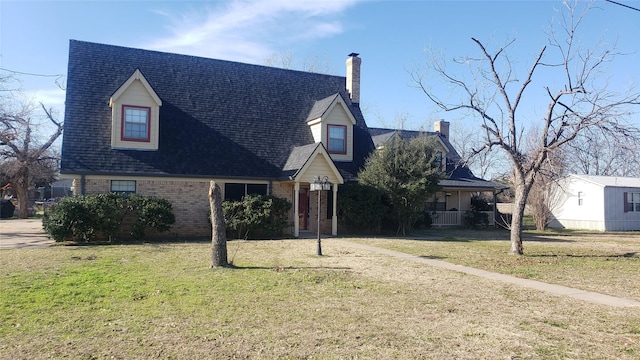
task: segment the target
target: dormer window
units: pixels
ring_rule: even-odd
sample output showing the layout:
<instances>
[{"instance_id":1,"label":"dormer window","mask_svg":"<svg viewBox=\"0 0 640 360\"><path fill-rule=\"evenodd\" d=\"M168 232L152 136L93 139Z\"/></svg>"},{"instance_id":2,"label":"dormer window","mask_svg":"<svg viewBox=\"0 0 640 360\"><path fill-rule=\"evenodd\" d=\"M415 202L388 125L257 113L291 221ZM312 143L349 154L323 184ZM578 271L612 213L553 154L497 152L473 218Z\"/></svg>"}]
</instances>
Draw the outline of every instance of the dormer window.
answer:
<instances>
[{"instance_id":1,"label":"dormer window","mask_svg":"<svg viewBox=\"0 0 640 360\"><path fill-rule=\"evenodd\" d=\"M137 106L123 105L123 114L122 118L123 122L122 129L122 140L148 142L150 141L150 107L141 107Z\"/></svg>"},{"instance_id":2,"label":"dormer window","mask_svg":"<svg viewBox=\"0 0 640 360\"><path fill-rule=\"evenodd\" d=\"M343 125L328 125L328 152L335 154L347 154L347 127Z\"/></svg>"},{"instance_id":3,"label":"dormer window","mask_svg":"<svg viewBox=\"0 0 640 360\"><path fill-rule=\"evenodd\" d=\"M109 103L112 109L112 124L111 147L118 149L153 151L158 150L160 124L159 119L160 109L162 102L154 90L143 75L140 70L136 70L112 95Z\"/></svg>"},{"instance_id":4,"label":"dormer window","mask_svg":"<svg viewBox=\"0 0 640 360\"><path fill-rule=\"evenodd\" d=\"M443 170L443 153L439 151L436 154L435 165L437 168Z\"/></svg>"}]
</instances>

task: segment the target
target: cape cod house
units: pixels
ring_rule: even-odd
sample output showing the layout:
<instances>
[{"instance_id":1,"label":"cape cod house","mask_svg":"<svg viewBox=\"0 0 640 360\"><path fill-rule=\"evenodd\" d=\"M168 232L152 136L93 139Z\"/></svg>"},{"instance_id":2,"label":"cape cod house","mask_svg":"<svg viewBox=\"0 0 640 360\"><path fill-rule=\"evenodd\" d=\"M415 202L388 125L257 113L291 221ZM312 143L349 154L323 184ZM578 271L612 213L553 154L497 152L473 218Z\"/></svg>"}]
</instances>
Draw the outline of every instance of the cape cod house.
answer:
<instances>
[{"instance_id":1,"label":"cape cod house","mask_svg":"<svg viewBox=\"0 0 640 360\"><path fill-rule=\"evenodd\" d=\"M73 180L74 193L130 192L163 197L172 203L177 220L172 232L181 236L209 236L207 191L211 179L220 184L225 199L238 199L249 193L268 194L288 199L294 205L291 214L291 235L296 236L305 231L315 231L315 204L319 191L310 191L310 184L316 179L325 177L332 184L330 192L323 192L321 208L321 233L337 235L337 196L340 184L354 180L367 157L392 129L368 129L360 107L360 58L354 52L346 59L346 77L311 73L197 57L71 40L70 44L61 173L65 177ZM451 178L443 181L443 209L456 208L457 214L467 206L470 191L495 191L495 184L475 178L465 167L451 172ZM444 163L452 165L457 155L448 140L448 122L437 122L447 130L431 134L442 138Z\"/></svg>"}]
</instances>

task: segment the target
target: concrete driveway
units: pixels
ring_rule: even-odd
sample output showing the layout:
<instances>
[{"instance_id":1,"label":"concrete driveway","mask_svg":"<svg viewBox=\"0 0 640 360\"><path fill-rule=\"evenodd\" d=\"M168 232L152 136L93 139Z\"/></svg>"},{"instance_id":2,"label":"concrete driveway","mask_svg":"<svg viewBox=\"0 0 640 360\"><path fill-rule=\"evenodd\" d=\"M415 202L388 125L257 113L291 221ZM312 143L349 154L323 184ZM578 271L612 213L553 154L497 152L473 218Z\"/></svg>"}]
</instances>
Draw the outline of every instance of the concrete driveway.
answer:
<instances>
[{"instance_id":1,"label":"concrete driveway","mask_svg":"<svg viewBox=\"0 0 640 360\"><path fill-rule=\"evenodd\" d=\"M27 248L47 247L54 243L54 240L48 238L42 227L42 223L41 219L0 219L0 249Z\"/></svg>"}]
</instances>

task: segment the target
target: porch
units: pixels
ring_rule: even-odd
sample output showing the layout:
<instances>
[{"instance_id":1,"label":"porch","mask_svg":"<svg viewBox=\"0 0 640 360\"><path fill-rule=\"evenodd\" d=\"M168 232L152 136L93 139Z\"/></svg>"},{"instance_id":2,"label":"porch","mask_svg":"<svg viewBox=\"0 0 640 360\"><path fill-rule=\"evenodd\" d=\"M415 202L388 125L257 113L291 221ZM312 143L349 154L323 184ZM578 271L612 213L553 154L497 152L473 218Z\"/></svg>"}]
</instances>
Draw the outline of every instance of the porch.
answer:
<instances>
[{"instance_id":1,"label":"porch","mask_svg":"<svg viewBox=\"0 0 640 360\"><path fill-rule=\"evenodd\" d=\"M462 224L464 213L463 211L433 211L429 213L432 221L432 226L436 227L451 226L461 226ZM487 214L488 219L489 221L488 226L492 226L495 224L494 217L494 211L481 211L481 213Z\"/></svg>"}]
</instances>

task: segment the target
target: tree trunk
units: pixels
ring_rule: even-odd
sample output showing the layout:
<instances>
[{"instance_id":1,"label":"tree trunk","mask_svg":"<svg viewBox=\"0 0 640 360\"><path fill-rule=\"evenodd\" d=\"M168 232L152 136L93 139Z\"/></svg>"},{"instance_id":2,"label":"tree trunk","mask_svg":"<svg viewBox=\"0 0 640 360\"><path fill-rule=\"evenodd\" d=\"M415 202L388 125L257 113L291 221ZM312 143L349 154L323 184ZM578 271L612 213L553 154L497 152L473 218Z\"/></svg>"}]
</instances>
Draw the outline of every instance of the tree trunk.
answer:
<instances>
[{"instance_id":1,"label":"tree trunk","mask_svg":"<svg viewBox=\"0 0 640 360\"><path fill-rule=\"evenodd\" d=\"M524 254L522 239L523 220L526 204L527 196L530 188L531 187L516 179L515 190L515 196L512 217L510 233L511 248L509 254L522 255Z\"/></svg>"},{"instance_id":2,"label":"tree trunk","mask_svg":"<svg viewBox=\"0 0 640 360\"><path fill-rule=\"evenodd\" d=\"M211 213L212 235L211 268L218 267L228 267L226 239L226 233L222 205L222 199L220 187L213 181L211 181L208 195L209 199Z\"/></svg>"},{"instance_id":3,"label":"tree trunk","mask_svg":"<svg viewBox=\"0 0 640 360\"><path fill-rule=\"evenodd\" d=\"M28 211L29 201L28 197L29 193L28 189L29 187L29 176L27 170L19 175L16 179L18 181L12 182L12 187L14 190L18 199L18 207L19 209L18 214L18 218L23 219L28 218Z\"/></svg>"}]
</instances>

